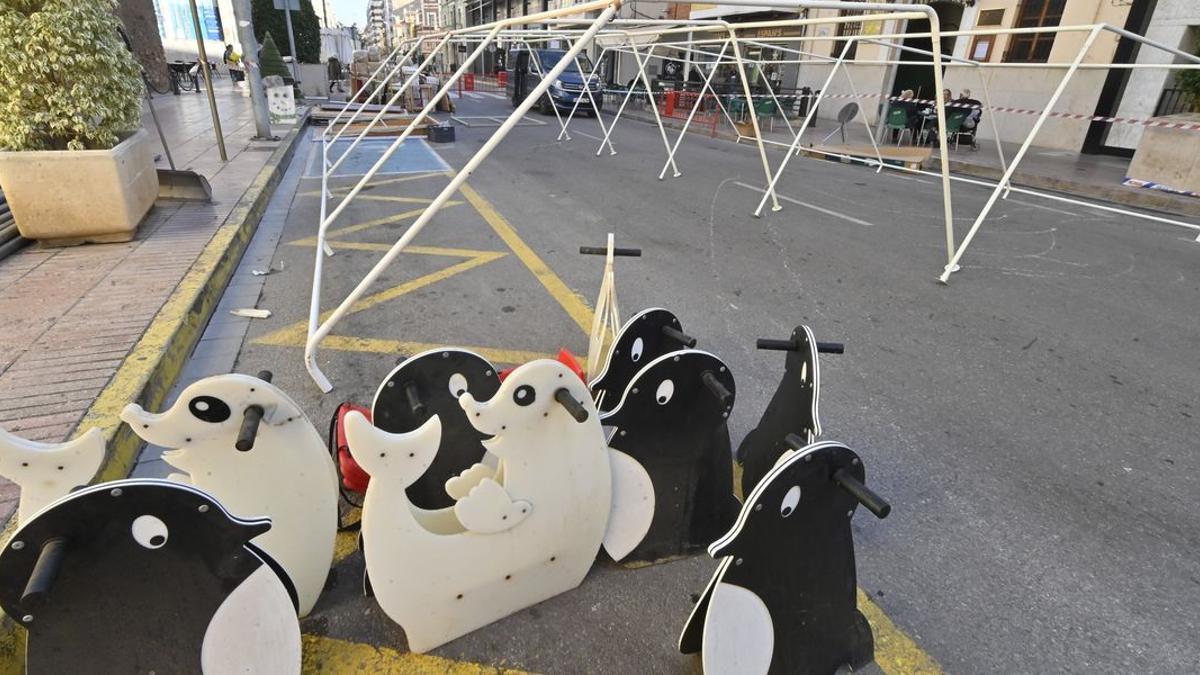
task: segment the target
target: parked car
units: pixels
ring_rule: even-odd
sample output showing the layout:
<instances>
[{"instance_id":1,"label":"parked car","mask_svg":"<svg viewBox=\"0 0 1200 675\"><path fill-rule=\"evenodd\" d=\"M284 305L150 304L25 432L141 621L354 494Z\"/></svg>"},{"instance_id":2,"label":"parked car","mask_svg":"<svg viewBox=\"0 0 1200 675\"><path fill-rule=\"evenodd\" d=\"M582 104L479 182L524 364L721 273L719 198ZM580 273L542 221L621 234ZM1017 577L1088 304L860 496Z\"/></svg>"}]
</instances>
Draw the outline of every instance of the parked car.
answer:
<instances>
[{"instance_id":1,"label":"parked car","mask_svg":"<svg viewBox=\"0 0 1200 675\"><path fill-rule=\"evenodd\" d=\"M509 51L506 66L507 78L506 93L515 109L540 82L540 73L549 72L566 54L566 50L548 49L514 49ZM552 112L551 106L570 111L581 96L585 99L579 103L578 113L594 113L584 86L584 77L579 68L586 73L593 73L595 66L585 54L579 54L550 86L547 92L537 104L539 111L545 114ZM603 84L599 74L591 74L589 82L597 110L602 109L603 101L602 91Z\"/></svg>"}]
</instances>

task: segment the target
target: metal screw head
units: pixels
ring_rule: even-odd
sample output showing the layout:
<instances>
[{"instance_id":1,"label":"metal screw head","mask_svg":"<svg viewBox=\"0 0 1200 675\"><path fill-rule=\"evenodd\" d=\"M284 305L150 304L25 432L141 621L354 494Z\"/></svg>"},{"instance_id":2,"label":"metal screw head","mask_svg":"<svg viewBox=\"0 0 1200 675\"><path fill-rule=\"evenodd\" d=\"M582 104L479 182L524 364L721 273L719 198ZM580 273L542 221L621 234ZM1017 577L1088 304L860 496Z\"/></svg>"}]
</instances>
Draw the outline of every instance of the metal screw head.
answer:
<instances>
[{"instance_id":1,"label":"metal screw head","mask_svg":"<svg viewBox=\"0 0 1200 675\"><path fill-rule=\"evenodd\" d=\"M635 394L639 393L639 389L635 387L635 388L632 389L632 393Z\"/></svg>"},{"instance_id":2,"label":"metal screw head","mask_svg":"<svg viewBox=\"0 0 1200 675\"><path fill-rule=\"evenodd\" d=\"M110 496L118 497L122 495L124 491L120 488L113 488L110 492Z\"/></svg>"},{"instance_id":3,"label":"metal screw head","mask_svg":"<svg viewBox=\"0 0 1200 675\"><path fill-rule=\"evenodd\" d=\"M11 547L14 550L22 550L24 547L24 542L19 540L12 542Z\"/></svg>"},{"instance_id":4,"label":"metal screw head","mask_svg":"<svg viewBox=\"0 0 1200 675\"><path fill-rule=\"evenodd\" d=\"M442 358L447 358L449 357L449 353L447 352L442 352Z\"/></svg>"},{"instance_id":5,"label":"metal screw head","mask_svg":"<svg viewBox=\"0 0 1200 675\"><path fill-rule=\"evenodd\" d=\"M726 368L725 366L722 366L719 368L719 372L725 372Z\"/></svg>"},{"instance_id":6,"label":"metal screw head","mask_svg":"<svg viewBox=\"0 0 1200 675\"><path fill-rule=\"evenodd\" d=\"M395 384L395 382L393 381L389 381L386 383L386 387L389 388L393 388Z\"/></svg>"},{"instance_id":7,"label":"metal screw head","mask_svg":"<svg viewBox=\"0 0 1200 675\"><path fill-rule=\"evenodd\" d=\"M205 513L209 511L209 506L206 504L202 504L198 506L198 511L201 513Z\"/></svg>"},{"instance_id":8,"label":"metal screw head","mask_svg":"<svg viewBox=\"0 0 1200 675\"><path fill-rule=\"evenodd\" d=\"M853 458L851 464L855 466L857 466L860 462L859 458Z\"/></svg>"},{"instance_id":9,"label":"metal screw head","mask_svg":"<svg viewBox=\"0 0 1200 675\"><path fill-rule=\"evenodd\" d=\"M729 412L727 411L722 412L722 418L727 418L729 414Z\"/></svg>"},{"instance_id":10,"label":"metal screw head","mask_svg":"<svg viewBox=\"0 0 1200 675\"><path fill-rule=\"evenodd\" d=\"M812 460L812 455L810 454L811 455L806 455L804 459L805 462L811 462Z\"/></svg>"},{"instance_id":11,"label":"metal screw head","mask_svg":"<svg viewBox=\"0 0 1200 675\"><path fill-rule=\"evenodd\" d=\"M848 517L852 517L854 513L854 509L850 509L849 511L848 509L847 515Z\"/></svg>"},{"instance_id":12,"label":"metal screw head","mask_svg":"<svg viewBox=\"0 0 1200 675\"><path fill-rule=\"evenodd\" d=\"M627 431L623 429L619 431L619 435L624 436L626 435Z\"/></svg>"},{"instance_id":13,"label":"metal screw head","mask_svg":"<svg viewBox=\"0 0 1200 675\"><path fill-rule=\"evenodd\" d=\"M763 507L764 506L760 503L755 505L754 510L755 511L761 511Z\"/></svg>"},{"instance_id":14,"label":"metal screw head","mask_svg":"<svg viewBox=\"0 0 1200 675\"><path fill-rule=\"evenodd\" d=\"M678 362L680 361L680 357L679 356L675 356L673 359L674 362Z\"/></svg>"},{"instance_id":15,"label":"metal screw head","mask_svg":"<svg viewBox=\"0 0 1200 675\"><path fill-rule=\"evenodd\" d=\"M489 377L493 374L492 371L493 370L489 370L485 371L485 376L489 376Z\"/></svg>"},{"instance_id":16,"label":"metal screw head","mask_svg":"<svg viewBox=\"0 0 1200 675\"><path fill-rule=\"evenodd\" d=\"M22 622L25 623L31 623L34 617L30 614L27 614L22 617Z\"/></svg>"},{"instance_id":17,"label":"metal screw head","mask_svg":"<svg viewBox=\"0 0 1200 675\"><path fill-rule=\"evenodd\" d=\"M735 559L735 565L738 566L742 565L744 561L743 560L742 558L739 558Z\"/></svg>"}]
</instances>

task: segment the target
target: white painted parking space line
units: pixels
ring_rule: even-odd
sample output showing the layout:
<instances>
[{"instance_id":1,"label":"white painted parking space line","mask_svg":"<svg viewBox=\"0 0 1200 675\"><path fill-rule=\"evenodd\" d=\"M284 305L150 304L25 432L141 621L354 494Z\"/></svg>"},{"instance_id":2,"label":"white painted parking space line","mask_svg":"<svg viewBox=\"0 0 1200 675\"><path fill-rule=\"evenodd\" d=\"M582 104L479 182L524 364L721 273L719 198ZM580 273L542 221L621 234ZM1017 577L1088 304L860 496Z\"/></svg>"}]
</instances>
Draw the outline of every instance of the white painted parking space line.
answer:
<instances>
[{"instance_id":1,"label":"white painted parking space line","mask_svg":"<svg viewBox=\"0 0 1200 675\"><path fill-rule=\"evenodd\" d=\"M585 132L580 131L576 131L575 134L597 141L601 141L605 140L600 137L589 134Z\"/></svg>"},{"instance_id":2,"label":"white painted parking space line","mask_svg":"<svg viewBox=\"0 0 1200 675\"><path fill-rule=\"evenodd\" d=\"M1081 214L1025 201L1016 198L1008 197L1006 201L1029 207L1074 217L1081 217Z\"/></svg>"},{"instance_id":3,"label":"white painted parking space line","mask_svg":"<svg viewBox=\"0 0 1200 675\"><path fill-rule=\"evenodd\" d=\"M821 213L867 227L873 227L874 224L842 213L793 198L781 194L775 193L779 200L802 206ZM761 188L740 182L734 182L735 185L752 190L761 194L766 191Z\"/></svg>"},{"instance_id":4,"label":"white painted parking space line","mask_svg":"<svg viewBox=\"0 0 1200 675\"><path fill-rule=\"evenodd\" d=\"M490 97L496 99L501 100L505 100L507 97L501 94L492 92L479 92L481 95Z\"/></svg>"}]
</instances>

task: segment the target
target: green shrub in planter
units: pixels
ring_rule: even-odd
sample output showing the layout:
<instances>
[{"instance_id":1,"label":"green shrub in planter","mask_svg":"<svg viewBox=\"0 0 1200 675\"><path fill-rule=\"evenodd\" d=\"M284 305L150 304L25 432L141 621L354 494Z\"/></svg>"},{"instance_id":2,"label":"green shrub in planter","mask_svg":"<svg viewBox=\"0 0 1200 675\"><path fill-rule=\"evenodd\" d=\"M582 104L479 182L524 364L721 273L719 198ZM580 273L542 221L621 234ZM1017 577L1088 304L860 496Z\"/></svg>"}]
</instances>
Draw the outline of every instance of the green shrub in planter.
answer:
<instances>
[{"instance_id":1,"label":"green shrub in planter","mask_svg":"<svg viewBox=\"0 0 1200 675\"><path fill-rule=\"evenodd\" d=\"M110 149L141 126L141 98L144 92L139 67L119 36L114 0L0 0L0 149L9 151Z\"/></svg>"}]
</instances>

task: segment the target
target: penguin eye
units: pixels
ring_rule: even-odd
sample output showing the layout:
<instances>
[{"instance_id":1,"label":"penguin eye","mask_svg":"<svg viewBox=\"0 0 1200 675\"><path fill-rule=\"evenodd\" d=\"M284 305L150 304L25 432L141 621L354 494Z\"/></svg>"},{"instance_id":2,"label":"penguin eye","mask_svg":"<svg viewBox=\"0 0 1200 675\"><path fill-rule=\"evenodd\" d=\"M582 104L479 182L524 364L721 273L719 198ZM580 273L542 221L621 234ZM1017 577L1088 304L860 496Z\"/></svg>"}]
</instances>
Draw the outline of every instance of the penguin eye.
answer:
<instances>
[{"instance_id":1,"label":"penguin eye","mask_svg":"<svg viewBox=\"0 0 1200 675\"><path fill-rule=\"evenodd\" d=\"M513 395L513 399L516 404L522 406L527 406L533 403L536 397L534 388L529 385L522 385L516 389Z\"/></svg>"},{"instance_id":2,"label":"penguin eye","mask_svg":"<svg viewBox=\"0 0 1200 675\"><path fill-rule=\"evenodd\" d=\"M786 493L781 503L780 512L781 516L785 518L789 517L795 510L801 496L801 486L795 485Z\"/></svg>"},{"instance_id":3,"label":"penguin eye","mask_svg":"<svg viewBox=\"0 0 1200 675\"><path fill-rule=\"evenodd\" d=\"M189 410L193 416L202 421L210 423L222 423L231 417L231 410L225 402L212 396L199 396L192 399L188 404Z\"/></svg>"},{"instance_id":4,"label":"penguin eye","mask_svg":"<svg viewBox=\"0 0 1200 675\"><path fill-rule=\"evenodd\" d=\"M644 347L643 338L639 337L635 339L632 345L630 355L631 360L636 363L641 359Z\"/></svg>"},{"instance_id":5,"label":"penguin eye","mask_svg":"<svg viewBox=\"0 0 1200 675\"><path fill-rule=\"evenodd\" d=\"M655 394L655 400L660 405L664 405L670 401L674 392L674 388L673 381L669 379L664 379L659 385Z\"/></svg>"},{"instance_id":6,"label":"penguin eye","mask_svg":"<svg viewBox=\"0 0 1200 675\"><path fill-rule=\"evenodd\" d=\"M165 545L168 537L168 529L163 521L152 515L141 515L133 521L131 528L132 536L138 544L148 549L158 549Z\"/></svg>"},{"instance_id":7,"label":"penguin eye","mask_svg":"<svg viewBox=\"0 0 1200 675\"><path fill-rule=\"evenodd\" d=\"M453 373L449 379L449 390L452 396L458 398L468 391L468 383L466 377L460 373Z\"/></svg>"}]
</instances>

